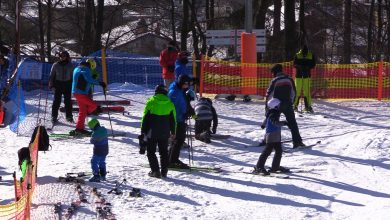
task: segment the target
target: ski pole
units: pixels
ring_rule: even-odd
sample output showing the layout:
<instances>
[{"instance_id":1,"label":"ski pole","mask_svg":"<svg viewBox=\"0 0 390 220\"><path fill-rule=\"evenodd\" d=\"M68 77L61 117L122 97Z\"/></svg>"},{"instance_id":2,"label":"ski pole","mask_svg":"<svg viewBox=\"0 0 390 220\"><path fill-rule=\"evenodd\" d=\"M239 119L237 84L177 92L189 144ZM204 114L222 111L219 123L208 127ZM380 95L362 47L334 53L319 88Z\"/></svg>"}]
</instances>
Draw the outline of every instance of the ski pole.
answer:
<instances>
[{"instance_id":1,"label":"ski pole","mask_svg":"<svg viewBox=\"0 0 390 220\"><path fill-rule=\"evenodd\" d=\"M189 119L189 129L188 127L189 131L190 136L189 134L189 136L190 140L189 138L190 153L191 157L192 165L194 165L193 158L193 151L192 142L192 138L191 134L192 136L191 127L191 119Z\"/></svg>"},{"instance_id":2,"label":"ski pole","mask_svg":"<svg viewBox=\"0 0 390 220\"><path fill-rule=\"evenodd\" d=\"M190 139L189 132L189 121L188 124L186 127L187 144L190 148L189 141L189 137ZM189 148L188 152L188 156L189 162L190 172L191 170L191 165L190 167L191 163L191 155L190 155L191 153ZM188 119L187 119L188 121L190 120Z\"/></svg>"},{"instance_id":3,"label":"ski pole","mask_svg":"<svg viewBox=\"0 0 390 220\"><path fill-rule=\"evenodd\" d=\"M109 107L107 102L106 93L106 89L103 88L104 92L104 95L106 103L108 113L109 119L111 130L112 137L115 138L113 131L112 122L111 120Z\"/></svg>"}]
</instances>

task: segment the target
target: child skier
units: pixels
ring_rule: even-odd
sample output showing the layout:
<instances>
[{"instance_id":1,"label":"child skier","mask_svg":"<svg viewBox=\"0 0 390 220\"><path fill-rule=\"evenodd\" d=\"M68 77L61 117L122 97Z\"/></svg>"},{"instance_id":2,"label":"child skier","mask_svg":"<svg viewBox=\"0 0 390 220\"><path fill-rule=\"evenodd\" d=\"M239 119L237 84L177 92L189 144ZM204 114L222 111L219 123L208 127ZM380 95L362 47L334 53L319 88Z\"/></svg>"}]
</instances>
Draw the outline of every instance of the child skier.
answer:
<instances>
[{"instance_id":1,"label":"child skier","mask_svg":"<svg viewBox=\"0 0 390 220\"><path fill-rule=\"evenodd\" d=\"M212 102L211 99L202 97L196 102L195 107L196 118L195 123L195 138L206 143L210 143L210 137L211 132L215 135L218 124L218 120L217 115L215 108L212 106ZM213 124L212 131L210 131L212 120Z\"/></svg>"},{"instance_id":2,"label":"child skier","mask_svg":"<svg viewBox=\"0 0 390 220\"><path fill-rule=\"evenodd\" d=\"M280 100L276 98L273 98L267 103L269 110L267 114L266 129L265 139L266 141L266 146L261 154L253 172L255 174L270 175L270 172L290 172L287 168L280 166L281 156L282 158L281 134L281 126L287 125L287 121L279 121L280 116L280 112L278 109L280 105ZM268 157L271 153L275 148L275 152L271 168L268 172L265 168L265 163Z\"/></svg>"},{"instance_id":3,"label":"child skier","mask_svg":"<svg viewBox=\"0 0 390 220\"><path fill-rule=\"evenodd\" d=\"M91 182L96 182L105 181L106 179L106 163L105 161L107 156L109 152L108 141L107 129L104 127L102 127L97 119L93 118L88 122L88 126L92 131L92 133L90 141L94 145L93 154L91 161L91 165L92 169L93 177L88 180Z\"/></svg>"}]
</instances>

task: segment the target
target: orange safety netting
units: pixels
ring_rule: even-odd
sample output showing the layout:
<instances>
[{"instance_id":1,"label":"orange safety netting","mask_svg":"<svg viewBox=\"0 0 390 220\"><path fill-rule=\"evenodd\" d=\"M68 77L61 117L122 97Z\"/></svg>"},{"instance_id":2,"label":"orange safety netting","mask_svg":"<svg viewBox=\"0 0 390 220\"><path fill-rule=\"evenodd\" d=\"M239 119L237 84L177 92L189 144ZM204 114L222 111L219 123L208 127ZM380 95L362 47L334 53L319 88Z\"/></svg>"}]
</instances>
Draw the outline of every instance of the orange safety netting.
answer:
<instances>
[{"instance_id":1,"label":"orange safety netting","mask_svg":"<svg viewBox=\"0 0 390 220\"><path fill-rule=\"evenodd\" d=\"M39 129L34 139L34 142L29 145L30 154L31 162L28 167L24 181L17 181L14 173L15 199L15 201L9 204L5 205L0 205L0 220L21 220L30 219L30 211L33 193L35 188L36 182L37 163L39 138L40 129Z\"/></svg>"},{"instance_id":2,"label":"orange safety netting","mask_svg":"<svg viewBox=\"0 0 390 220\"><path fill-rule=\"evenodd\" d=\"M357 64L319 64L311 72L311 93L313 98L373 98L381 100L383 98L390 98L390 63L384 62L375 62L377 63ZM200 93L226 94L265 95L267 87L273 77L269 69L275 64L242 64L238 62L230 62L206 58L202 58L201 65ZM285 73L295 78L295 71L292 62L282 63ZM257 73L257 77L246 77L245 71L251 68L256 68Z\"/></svg>"}]
</instances>

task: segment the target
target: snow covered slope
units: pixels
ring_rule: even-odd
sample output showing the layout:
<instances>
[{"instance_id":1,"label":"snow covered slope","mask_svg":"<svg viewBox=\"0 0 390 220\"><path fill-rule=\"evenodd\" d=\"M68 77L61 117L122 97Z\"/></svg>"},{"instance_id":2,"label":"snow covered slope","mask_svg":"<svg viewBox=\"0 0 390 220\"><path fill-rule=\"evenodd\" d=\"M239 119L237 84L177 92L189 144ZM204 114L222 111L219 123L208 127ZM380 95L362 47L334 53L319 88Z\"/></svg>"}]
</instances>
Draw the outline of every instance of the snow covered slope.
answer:
<instances>
[{"instance_id":1,"label":"snow covered slope","mask_svg":"<svg viewBox=\"0 0 390 220\"><path fill-rule=\"evenodd\" d=\"M294 173L287 179L257 176L243 173L252 170L263 148L254 147L265 133L259 128L264 115L264 102L245 103L238 101L215 100L214 105L219 115L218 133L233 135L228 140L214 140L210 145L193 140L193 158L197 166L220 167L229 172L218 173L169 171L167 179L148 178L147 157L139 154L137 137L140 132L140 120L146 99L153 94L152 91L128 84L111 86L108 99L130 99L133 106L126 107L130 115L111 114L114 132L126 132L126 137L109 138L110 152L107 159L108 181L100 183L87 183L83 187L87 192L88 203L84 203L71 219L96 219L95 204L96 199L90 193L91 187L97 187L112 204L112 210L118 219L370 219L390 219L390 146L390 104L385 102L371 101L346 101L340 102L316 101L314 105L315 115L304 115L296 118L305 144L321 143L311 148L291 153L284 153L281 165L291 168ZM83 139L51 139L53 150L39 154L38 183L33 200L32 219L51 219L55 217L53 203L62 202L67 208L77 197L74 183L57 183L57 177L68 172L90 171L90 161L92 154L92 146L87 138ZM13 200L12 171L18 170L16 150L27 145L30 137L18 137L7 129L0 129L0 174L3 178L0 187L0 204L5 204ZM114 185L115 180L121 181L123 177L127 179L123 195L106 194ZM132 187L141 188L142 198L128 197ZM65 124L54 128L54 132L62 132L73 129ZM110 128L107 115L103 115L98 118L106 128ZM292 139L289 130L283 129L282 140ZM188 150L182 149L181 161L188 162ZM292 147L292 143L287 143L283 145L287 149ZM267 162L268 166L272 161L272 154ZM105 98L98 94L97 99Z\"/></svg>"}]
</instances>

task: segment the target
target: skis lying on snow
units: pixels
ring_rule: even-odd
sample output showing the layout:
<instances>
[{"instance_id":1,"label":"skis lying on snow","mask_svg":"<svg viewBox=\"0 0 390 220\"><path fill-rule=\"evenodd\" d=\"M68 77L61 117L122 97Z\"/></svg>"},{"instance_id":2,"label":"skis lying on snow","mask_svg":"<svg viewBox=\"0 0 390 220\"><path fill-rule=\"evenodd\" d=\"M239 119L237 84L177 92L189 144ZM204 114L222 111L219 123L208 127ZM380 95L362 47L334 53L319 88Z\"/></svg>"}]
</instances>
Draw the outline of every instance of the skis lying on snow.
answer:
<instances>
[{"instance_id":1,"label":"skis lying on snow","mask_svg":"<svg viewBox=\"0 0 390 220\"><path fill-rule=\"evenodd\" d=\"M131 105L130 101L128 100L94 100L95 103L99 105L127 105L125 106ZM77 104L77 101L76 100L72 100L72 104Z\"/></svg>"},{"instance_id":2,"label":"skis lying on snow","mask_svg":"<svg viewBox=\"0 0 390 220\"><path fill-rule=\"evenodd\" d=\"M50 133L49 136L51 138L78 138L91 137L91 134L80 134L62 133ZM117 132L119 133L114 133L113 135L110 133L107 135L111 137L112 136L117 137L126 136L126 133L124 132Z\"/></svg>"},{"instance_id":3,"label":"skis lying on snow","mask_svg":"<svg viewBox=\"0 0 390 220\"><path fill-rule=\"evenodd\" d=\"M115 216L111 211L111 207L112 207L111 203L107 202L100 191L95 187L92 190L92 194L95 196L97 201L95 201L96 209L96 219L99 220L116 220Z\"/></svg>"},{"instance_id":4,"label":"skis lying on snow","mask_svg":"<svg viewBox=\"0 0 390 220\"><path fill-rule=\"evenodd\" d=\"M65 210L65 212L64 216L66 220L71 219L71 218L80 207L81 205L81 201L79 200L72 202L70 207Z\"/></svg>"},{"instance_id":5,"label":"skis lying on snow","mask_svg":"<svg viewBox=\"0 0 390 220\"><path fill-rule=\"evenodd\" d=\"M125 178L121 181L123 182L115 181L115 187L108 191L107 193L109 194L113 193L117 195L119 195L123 194L122 189L121 191L121 186L128 181Z\"/></svg>"},{"instance_id":6,"label":"skis lying on snow","mask_svg":"<svg viewBox=\"0 0 390 220\"><path fill-rule=\"evenodd\" d=\"M168 170L184 172L201 172L216 173L220 173L226 171L219 167L214 167L196 166L191 166L190 169L185 169L173 167L174 168L169 167ZM142 164L141 166L145 168L150 168L149 164Z\"/></svg>"},{"instance_id":7,"label":"skis lying on snow","mask_svg":"<svg viewBox=\"0 0 390 220\"><path fill-rule=\"evenodd\" d=\"M81 177L72 175L70 174L66 174L65 176L61 176L58 178L58 182L70 182L82 184L85 184L85 180Z\"/></svg>"},{"instance_id":8,"label":"skis lying on snow","mask_svg":"<svg viewBox=\"0 0 390 220\"><path fill-rule=\"evenodd\" d=\"M292 153L294 152L303 150L311 148L321 143L321 141L317 141L316 143L307 145L306 146L302 146L297 148L294 148L284 149L283 152L288 153Z\"/></svg>"},{"instance_id":9,"label":"skis lying on snow","mask_svg":"<svg viewBox=\"0 0 390 220\"><path fill-rule=\"evenodd\" d=\"M244 172L242 173L249 174L258 176L267 177L271 177L283 179L287 179L291 177L288 174L284 173L271 173L268 175L256 174L252 172Z\"/></svg>"},{"instance_id":10,"label":"skis lying on snow","mask_svg":"<svg viewBox=\"0 0 390 220\"><path fill-rule=\"evenodd\" d=\"M54 204L54 212L56 215L58 220L62 220L62 214L63 208L61 202L57 202L59 203Z\"/></svg>"},{"instance_id":11,"label":"skis lying on snow","mask_svg":"<svg viewBox=\"0 0 390 220\"><path fill-rule=\"evenodd\" d=\"M125 110L126 109L122 106L111 106L107 107L101 107L101 109L103 113L114 112L118 112L123 113ZM74 112L78 112L79 110L79 108L77 107L73 107L72 110ZM60 107L60 112L66 112L65 107Z\"/></svg>"}]
</instances>

